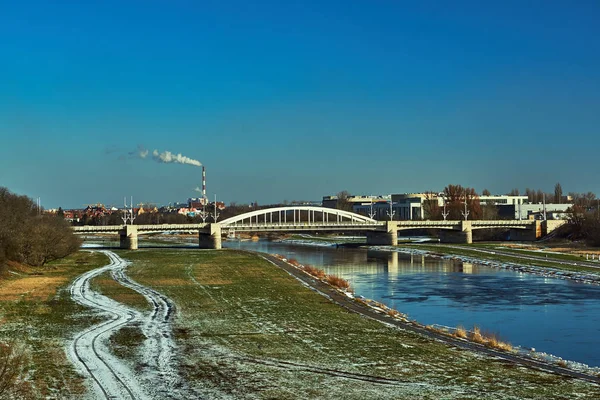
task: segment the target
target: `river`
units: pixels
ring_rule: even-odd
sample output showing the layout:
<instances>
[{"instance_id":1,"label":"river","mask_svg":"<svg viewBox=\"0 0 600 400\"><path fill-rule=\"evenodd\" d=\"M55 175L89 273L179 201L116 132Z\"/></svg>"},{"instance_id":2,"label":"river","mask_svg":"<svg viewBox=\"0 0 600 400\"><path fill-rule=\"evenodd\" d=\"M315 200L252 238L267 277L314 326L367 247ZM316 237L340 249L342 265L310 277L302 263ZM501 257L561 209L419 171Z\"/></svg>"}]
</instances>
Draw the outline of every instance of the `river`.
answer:
<instances>
[{"instance_id":1,"label":"river","mask_svg":"<svg viewBox=\"0 0 600 400\"><path fill-rule=\"evenodd\" d=\"M349 280L356 294L379 301L406 314L411 318L425 324L439 324L453 327L461 325L468 329L477 324L483 331L491 332L514 345L531 348L592 366L600 366L600 286L592 285L493 268L487 266L415 255L358 249L311 246L261 240L257 242L247 241L224 241L224 246L280 254L322 268L328 273L337 275Z\"/></svg>"}]
</instances>

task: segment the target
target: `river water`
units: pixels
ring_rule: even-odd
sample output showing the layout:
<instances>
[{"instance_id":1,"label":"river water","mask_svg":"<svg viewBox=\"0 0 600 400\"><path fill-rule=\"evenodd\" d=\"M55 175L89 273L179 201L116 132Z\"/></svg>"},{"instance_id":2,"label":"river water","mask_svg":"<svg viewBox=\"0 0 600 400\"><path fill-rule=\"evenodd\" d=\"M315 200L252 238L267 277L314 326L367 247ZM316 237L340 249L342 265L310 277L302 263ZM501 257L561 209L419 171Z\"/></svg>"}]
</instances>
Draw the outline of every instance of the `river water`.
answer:
<instances>
[{"instance_id":1,"label":"river water","mask_svg":"<svg viewBox=\"0 0 600 400\"><path fill-rule=\"evenodd\" d=\"M586 284L493 268L487 266L415 255L358 249L312 246L266 241L224 241L224 246L279 254L322 268L328 273L337 275L349 280L356 294L379 301L424 324L437 324L454 327L460 325L468 329L477 324L483 331L494 333L506 341L525 348L531 348L592 366L600 366L600 286Z\"/></svg>"}]
</instances>

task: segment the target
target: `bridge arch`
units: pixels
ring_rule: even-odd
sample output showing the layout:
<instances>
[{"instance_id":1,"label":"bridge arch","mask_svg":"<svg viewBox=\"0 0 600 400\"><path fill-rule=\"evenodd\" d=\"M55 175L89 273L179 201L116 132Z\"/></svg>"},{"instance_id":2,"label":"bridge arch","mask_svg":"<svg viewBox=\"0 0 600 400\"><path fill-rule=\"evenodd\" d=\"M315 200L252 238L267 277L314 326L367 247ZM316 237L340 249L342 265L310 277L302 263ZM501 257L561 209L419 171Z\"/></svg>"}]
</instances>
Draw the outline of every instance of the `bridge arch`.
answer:
<instances>
[{"instance_id":1,"label":"bridge arch","mask_svg":"<svg viewBox=\"0 0 600 400\"><path fill-rule=\"evenodd\" d=\"M330 208L311 206L290 206L288 207L279 207L257 210L235 216L224 220L219 223L223 227L232 227L247 220L251 223L257 223L261 220L265 223L286 223L286 224L303 222L314 223L346 223L372 225L379 222L363 215L346 211ZM302 220L305 216L306 220Z\"/></svg>"}]
</instances>

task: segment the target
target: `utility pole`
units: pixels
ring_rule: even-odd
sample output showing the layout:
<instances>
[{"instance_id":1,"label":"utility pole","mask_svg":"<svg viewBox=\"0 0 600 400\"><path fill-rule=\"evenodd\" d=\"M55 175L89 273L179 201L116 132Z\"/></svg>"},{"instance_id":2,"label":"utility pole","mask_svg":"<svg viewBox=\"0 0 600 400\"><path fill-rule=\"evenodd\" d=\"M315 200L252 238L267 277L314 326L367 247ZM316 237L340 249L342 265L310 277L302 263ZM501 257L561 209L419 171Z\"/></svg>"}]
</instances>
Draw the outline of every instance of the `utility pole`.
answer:
<instances>
[{"instance_id":1,"label":"utility pole","mask_svg":"<svg viewBox=\"0 0 600 400\"><path fill-rule=\"evenodd\" d=\"M216 223L219 216L219 213L217 211L217 197L215 193L214 211L215 212L211 215L215 223Z\"/></svg>"},{"instance_id":2,"label":"utility pole","mask_svg":"<svg viewBox=\"0 0 600 400\"><path fill-rule=\"evenodd\" d=\"M470 212L467 208L467 201L465 197L464 206L465 204L465 209L463 213L461 210L461 214L463 215L465 221L467 221L468 217L468 216Z\"/></svg>"}]
</instances>

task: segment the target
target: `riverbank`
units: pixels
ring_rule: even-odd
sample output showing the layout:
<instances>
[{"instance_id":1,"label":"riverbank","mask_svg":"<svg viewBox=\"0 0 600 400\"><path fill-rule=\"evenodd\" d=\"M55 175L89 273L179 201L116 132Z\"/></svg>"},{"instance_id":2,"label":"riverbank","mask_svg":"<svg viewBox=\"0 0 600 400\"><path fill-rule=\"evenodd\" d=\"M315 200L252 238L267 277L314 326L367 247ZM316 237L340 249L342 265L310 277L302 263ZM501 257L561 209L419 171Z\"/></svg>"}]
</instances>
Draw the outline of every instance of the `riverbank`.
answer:
<instances>
[{"instance_id":1,"label":"riverbank","mask_svg":"<svg viewBox=\"0 0 600 400\"><path fill-rule=\"evenodd\" d=\"M600 368L593 368L581 363L570 361L545 353L539 353L532 349L524 349L500 342L494 336L487 338L473 332L468 332L463 328L450 327L438 325L430 325L426 326L416 321L409 320L406 315L383 304L360 296L356 298L350 291L331 286L326 279L315 279L312 267L306 267L294 261L291 261L280 255L266 255L268 259L278 265L303 282L316 289L341 306L360 314L381 322L394 325L447 343L451 345L477 351L544 370L549 370L562 375L585 379L600 384Z\"/></svg>"},{"instance_id":2,"label":"riverbank","mask_svg":"<svg viewBox=\"0 0 600 400\"><path fill-rule=\"evenodd\" d=\"M390 251L396 251L404 253L425 255L434 258L454 259L464 262L476 263L490 267L511 270L538 275L551 278L567 279L583 283L600 285L600 263L596 266L592 263L587 263L581 260L568 260L558 256L543 257L538 254L534 257L528 254L522 254L491 248L479 248L472 246L418 244L420 245L378 246L370 246L371 249Z\"/></svg>"},{"instance_id":3,"label":"riverbank","mask_svg":"<svg viewBox=\"0 0 600 400\"><path fill-rule=\"evenodd\" d=\"M330 301L270 262L256 255L237 251L155 250L142 250L135 252L118 252L133 262L127 273L138 282L151 287L172 299L176 303L175 341L182 350L180 362L183 373L198 395L213 398L433 398L571 398L575 395L592 398L600 396L599 386L520 366L464 349L459 349L420 334L365 318Z\"/></svg>"}]
</instances>

